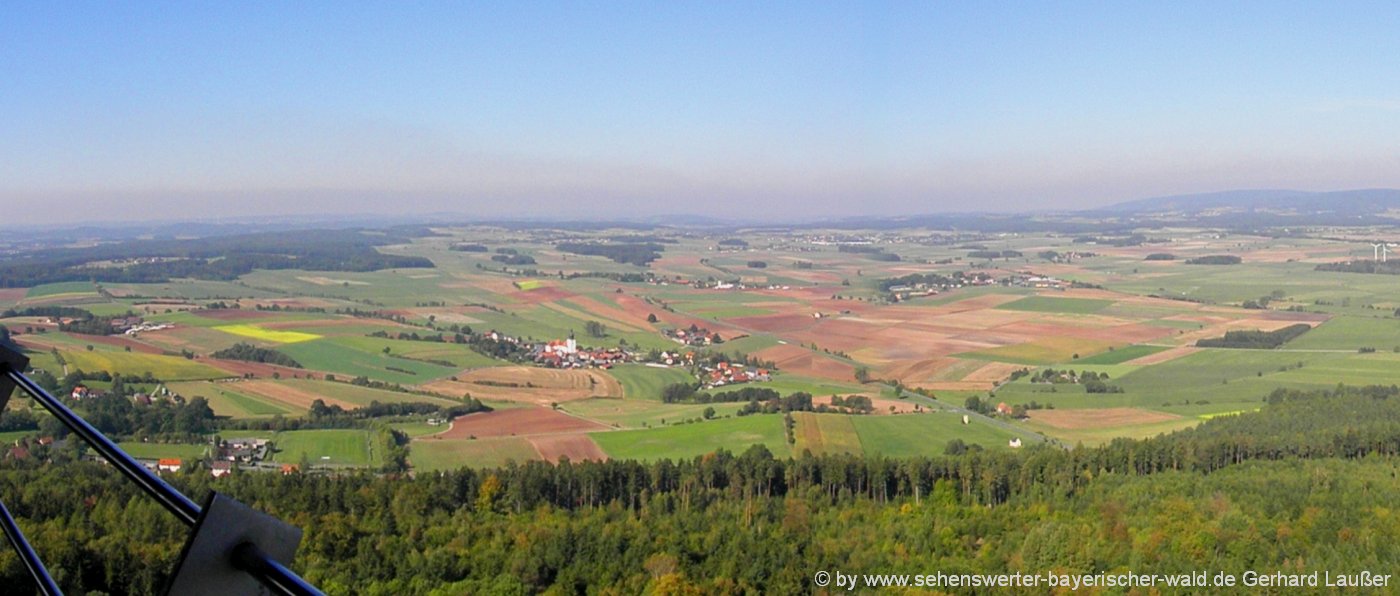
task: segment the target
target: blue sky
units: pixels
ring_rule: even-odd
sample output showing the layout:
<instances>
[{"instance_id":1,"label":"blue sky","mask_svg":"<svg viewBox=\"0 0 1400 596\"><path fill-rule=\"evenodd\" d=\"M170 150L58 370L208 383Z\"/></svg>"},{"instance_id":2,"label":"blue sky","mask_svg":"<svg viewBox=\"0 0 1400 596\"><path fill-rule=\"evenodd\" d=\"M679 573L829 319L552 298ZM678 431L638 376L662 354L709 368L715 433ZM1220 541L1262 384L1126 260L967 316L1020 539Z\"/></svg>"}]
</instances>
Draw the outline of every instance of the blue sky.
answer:
<instances>
[{"instance_id":1,"label":"blue sky","mask_svg":"<svg viewBox=\"0 0 1400 596\"><path fill-rule=\"evenodd\" d=\"M199 217L335 211L594 216L682 213L837 215L1084 207L1146 196L1257 187L1326 190L1400 185L1400 3L869 3L833 2L179 3L86 3L4 3L0 8L0 198L37 223L92 212L90 219Z\"/></svg>"}]
</instances>

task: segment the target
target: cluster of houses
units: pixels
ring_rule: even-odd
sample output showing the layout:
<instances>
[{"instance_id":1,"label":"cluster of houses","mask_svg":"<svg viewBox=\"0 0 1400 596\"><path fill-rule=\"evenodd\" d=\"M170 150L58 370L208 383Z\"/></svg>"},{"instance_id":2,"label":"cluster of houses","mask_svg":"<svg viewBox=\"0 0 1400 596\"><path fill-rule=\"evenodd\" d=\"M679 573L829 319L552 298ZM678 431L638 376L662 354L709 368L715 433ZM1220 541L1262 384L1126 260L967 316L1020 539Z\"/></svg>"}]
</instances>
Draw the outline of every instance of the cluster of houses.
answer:
<instances>
[{"instance_id":1,"label":"cluster of houses","mask_svg":"<svg viewBox=\"0 0 1400 596\"><path fill-rule=\"evenodd\" d=\"M1023 271L1007 278L1005 282L1008 285L1039 289L1050 289L1063 290L1067 288L1071 285L1069 282L1048 276L1039 275L1029 271Z\"/></svg>"},{"instance_id":2,"label":"cluster of houses","mask_svg":"<svg viewBox=\"0 0 1400 596\"><path fill-rule=\"evenodd\" d=\"M211 456L208 462L209 471L212 477L217 478L229 475L236 469L263 471L278 471L285 475L298 472L298 466L291 464L277 464L268 462L274 451L272 441L250 437L212 442L210 449ZM155 460L138 460L149 469L161 473L174 473L180 471L186 462L179 458L162 458Z\"/></svg>"},{"instance_id":3,"label":"cluster of houses","mask_svg":"<svg viewBox=\"0 0 1400 596\"><path fill-rule=\"evenodd\" d=\"M42 448L47 448L54 449L61 448L66 442L66 440L56 440L52 437L25 437L15 440L13 445L3 453L6 459L23 460L30 458L35 450Z\"/></svg>"},{"instance_id":4,"label":"cluster of houses","mask_svg":"<svg viewBox=\"0 0 1400 596\"><path fill-rule=\"evenodd\" d=\"M719 343L722 343L722 339L718 333L714 333L704 328L698 328L693 325L688 329L667 329L663 330L663 335L674 342L684 345L693 346L708 346Z\"/></svg>"},{"instance_id":5,"label":"cluster of houses","mask_svg":"<svg viewBox=\"0 0 1400 596\"><path fill-rule=\"evenodd\" d=\"M572 334L565 340L553 340L533 345L528 355L532 361L539 365L552 368L594 368L609 369L615 365L632 361L636 358L633 353L617 348L581 348Z\"/></svg>"},{"instance_id":6,"label":"cluster of houses","mask_svg":"<svg viewBox=\"0 0 1400 596\"><path fill-rule=\"evenodd\" d=\"M772 380L770 373L767 369L746 367L741 365L725 362L720 362L713 366L701 366L701 378L707 388L714 388L729 385Z\"/></svg>"},{"instance_id":7,"label":"cluster of houses","mask_svg":"<svg viewBox=\"0 0 1400 596\"><path fill-rule=\"evenodd\" d=\"M139 319L135 319L138 321L134 324L130 324L124 328L123 333L128 336L136 336L143 332L156 331L175 328L175 324L165 323L159 323L143 322ZM128 323L132 319L118 319ZM114 320L114 329L116 329L116 320Z\"/></svg>"},{"instance_id":8,"label":"cluster of houses","mask_svg":"<svg viewBox=\"0 0 1400 596\"><path fill-rule=\"evenodd\" d=\"M138 392L131 395L131 400L140 405L149 405L156 399L174 399L180 397L163 385L159 385L150 394ZM109 393L99 389L90 388L82 384L77 384L70 393L71 399L78 401L105 398Z\"/></svg>"}]
</instances>

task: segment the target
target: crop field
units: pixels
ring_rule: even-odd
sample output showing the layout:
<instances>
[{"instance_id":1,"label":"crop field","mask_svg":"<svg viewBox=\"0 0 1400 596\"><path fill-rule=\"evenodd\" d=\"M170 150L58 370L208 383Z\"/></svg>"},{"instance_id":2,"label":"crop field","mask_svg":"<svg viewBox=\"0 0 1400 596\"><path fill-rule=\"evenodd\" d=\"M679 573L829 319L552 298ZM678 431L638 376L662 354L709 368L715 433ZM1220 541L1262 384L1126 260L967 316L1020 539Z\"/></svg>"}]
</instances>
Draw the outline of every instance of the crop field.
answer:
<instances>
[{"instance_id":1,"label":"crop field","mask_svg":"<svg viewBox=\"0 0 1400 596\"><path fill-rule=\"evenodd\" d=\"M304 342L319 339L321 336L315 334L292 331L283 331L268 329L260 326L247 324L236 324L232 325L220 325L213 328L223 332L258 340L276 343L289 343Z\"/></svg>"},{"instance_id":2,"label":"crop field","mask_svg":"<svg viewBox=\"0 0 1400 596\"><path fill-rule=\"evenodd\" d=\"M1063 363L1105 351L1111 346L1111 342L1067 337L1046 337L1024 343L960 354L964 358L976 358L1018 364L1027 364L1031 365Z\"/></svg>"},{"instance_id":3,"label":"crop field","mask_svg":"<svg viewBox=\"0 0 1400 596\"><path fill-rule=\"evenodd\" d=\"M627 399L660 400L662 389L669 385L679 383L691 383L695 381L694 377L684 369L676 368L661 368L638 365L624 365L609 370L608 374L622 383L623 394Z\"/></svg>"},{"instance_id":4,"label":"crop field","mask_svg":"<svg viewBox=\"0 0 1400 596\"><path fill-rule=\"evenodd\" d=\"M106 371L140 375L149 372L157 378L171 381L221 378L230 375L207 365L181 357L118 351L107 349L89 351L83 350L60 350L70 369L80 369L86 371Z\"/></svg>"},{"instance_id":5,"label":"crop field","mask_svg":"<svg viewBox=\"0 0 1400 596\"><path fill-rule=\"evenodd\" d=\"M478 468L503 466L512 461L518 463L541 459L537 450L526 439L511 437L482 440L436 440L429 438L410 442L410 463L416 471L432 471L458 469L464 467Z\"/></svg>"},{"instance_id":6,"label":"crop field","mask_svg":"<svg viewBox=\"0 0 1400 596\"><path fill-rule=\"evenodd\" d=\"M793 413L796 424L795 433L796 442L792 449L799 454L806 450L816 455L844 453L851 454L860 454L864 452L855 426L852 420L854 416L838 414L821 414L806 412Z\"/></svg>"},{"instance_id":7,"label":"crop field","mask_svg":"<svg viewBox=\"0 0 1400 596\"><path fill-rule=\"evenodd\" d=\"M314 465L345 466L374 466L382 463L383 454L375 452L369 431L357 429L290 430L276 433L273 439L276 449L273 461L296 464L304 460Z\"/></svg>"},{"instance_id":8,"label":"crop field","mask_svg":"<svg viewBox=\"0 0 1400 596\"><path fill-rule=\"evenodd\" d=\"M656 460L661 459L688 459L723 448L738 455L754 444L764 444L776 457L785 457L792 453L786 441L782 415L755 415L642 430L631 430L594 433L590 435L609 457L616 459Z\"/></svg>"},{"instance_id":9,"label":"crop field","mask_svg":"<svg viewBox=\"0 0 1400 596\"><path fill-rule=\"evenodd\" d=\"M594 397L624 397L624 387L617 379L600 370L569 369L556 369L522 366L505 366L473 370L456 376L456 380L441 380L425 384L420 388L443 395L458 397L469 394L478 399L527 403L545 406Z\"/></svg>"},{"instance_id":10,"label":"crop field","mask_svg":"<svg viewBox=\"0 0 1400 596\"><path fill-rule=\"evenodd\" d=\"M601 424L548 408L535 407L500 410L473 414L457 418L451 424L451 428L438 436L443 439L477 439L508 436L575 434L605 429Z\"/></svg>"}]
</instances>

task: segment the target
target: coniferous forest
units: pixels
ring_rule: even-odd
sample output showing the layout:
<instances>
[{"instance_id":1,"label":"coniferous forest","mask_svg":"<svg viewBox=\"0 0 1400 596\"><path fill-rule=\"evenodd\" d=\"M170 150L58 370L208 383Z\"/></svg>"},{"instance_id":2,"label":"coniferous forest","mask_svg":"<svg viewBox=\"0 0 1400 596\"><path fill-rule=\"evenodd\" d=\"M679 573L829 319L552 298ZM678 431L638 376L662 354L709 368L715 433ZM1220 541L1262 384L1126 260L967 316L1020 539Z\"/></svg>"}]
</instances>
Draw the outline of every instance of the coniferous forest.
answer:
<instances>
[{"instance_id":1,"label":"coniferous forest","mask_svg":"<svg viewBox=\"0 0 1400 596\"><path fill-rule=\"evenodd\" d=\"M1195 428L1147 440L1119 440L1098 448L1035 447L1019 452L970 452L966 455L902 460L837 456L776 459L760 446L736 455L722 451L687 461L542 464L409 476L238 473L216 481L199 471L173 476L175 484L192 496L218 489L305 529L295 568L330 594L492 593L794 593L811 591L814 572L895 573L1189 572L1201 569L1273 572L1385 570L1400 558L1400 470L1400 387L1339 388L1321 392L1274 391L1261 411L1212 419ZM157 593L181 546L186 528L103 465L72 461L74 452L54 453L55 463L9 462L0 490L64 588L71 592ZM29 580L9 550L0 553L4 586L23 585Z\"/></svg>"}]
</instances>

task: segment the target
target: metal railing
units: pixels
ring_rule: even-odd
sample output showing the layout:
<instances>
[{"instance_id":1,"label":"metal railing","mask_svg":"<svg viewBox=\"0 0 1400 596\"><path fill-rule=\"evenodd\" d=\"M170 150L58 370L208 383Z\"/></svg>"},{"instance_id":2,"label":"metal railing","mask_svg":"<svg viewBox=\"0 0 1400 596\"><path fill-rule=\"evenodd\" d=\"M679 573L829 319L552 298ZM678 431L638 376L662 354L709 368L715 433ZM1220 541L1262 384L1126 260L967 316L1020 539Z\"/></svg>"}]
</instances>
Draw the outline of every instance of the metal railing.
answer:
<instances>
[{"instance_id":1,"label":"metal railing","mask_svg":"<svg viewBox=\"0 0 1400 596\"><path fill-rule=\"evenodd\" d=\"M23 374L28 358L0 345L0 409L15 386L22 389L131 481L192 529L191 544L199 537L204 509L119 448L116 444L40 386ZM253 578L271 593L289 595L318 595L322 593L265 551L254 541L244 540L234 544L222 554L227 564ZM6 535L35 581L40 592L47 595L61 593L38 556L25 538L7 509L0 502L0 521ZM238 521L256 524L260 521L239 517ZM179 572L184 573L183 561ZM191 550L187 543L186 554Z\"/></svg>"}]
</instances>

